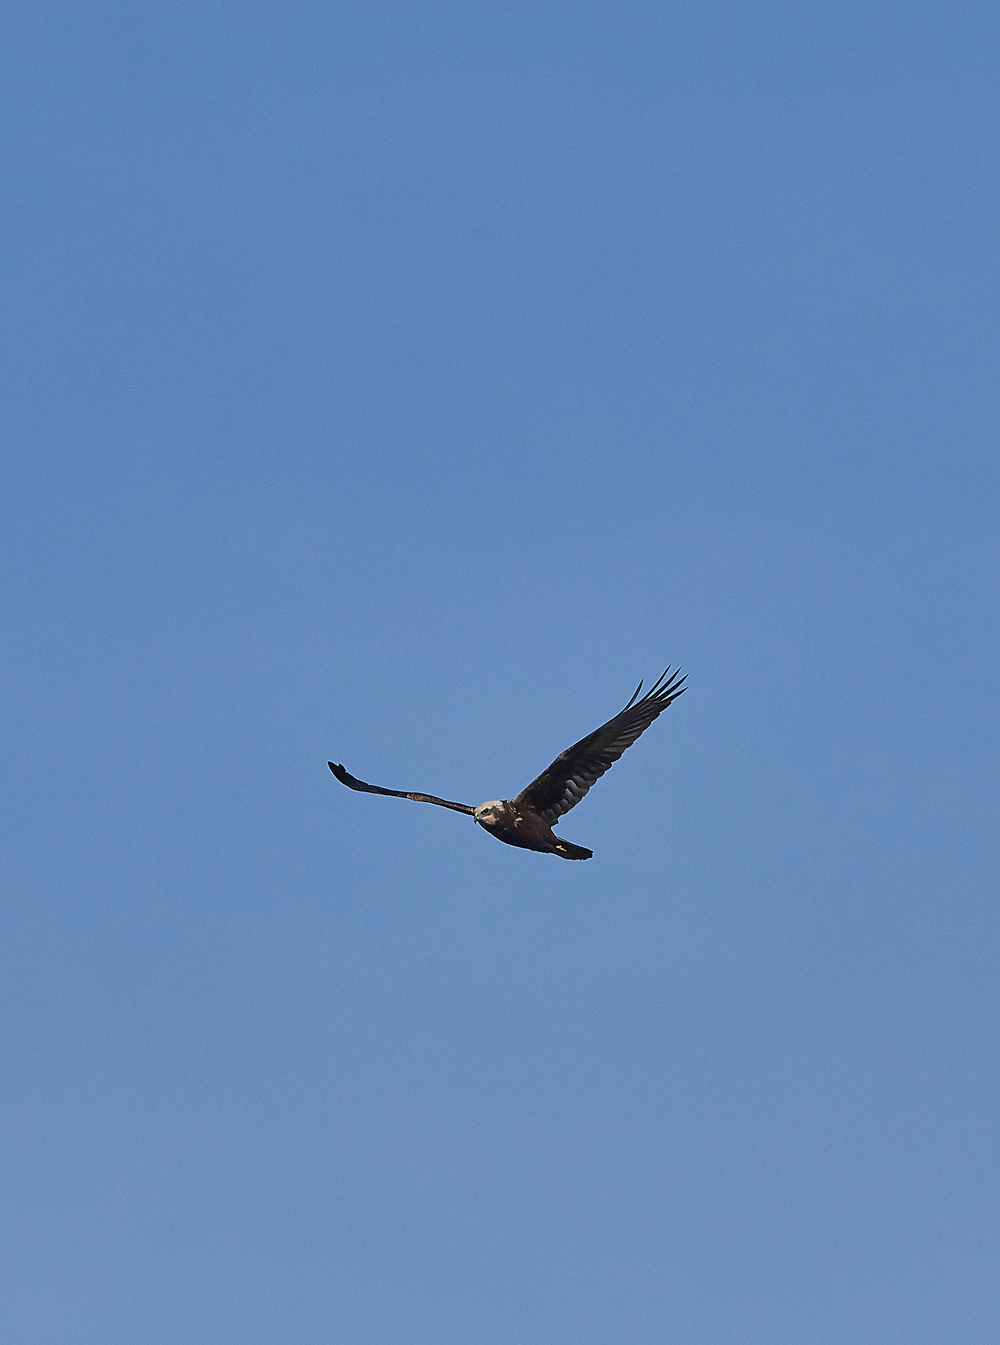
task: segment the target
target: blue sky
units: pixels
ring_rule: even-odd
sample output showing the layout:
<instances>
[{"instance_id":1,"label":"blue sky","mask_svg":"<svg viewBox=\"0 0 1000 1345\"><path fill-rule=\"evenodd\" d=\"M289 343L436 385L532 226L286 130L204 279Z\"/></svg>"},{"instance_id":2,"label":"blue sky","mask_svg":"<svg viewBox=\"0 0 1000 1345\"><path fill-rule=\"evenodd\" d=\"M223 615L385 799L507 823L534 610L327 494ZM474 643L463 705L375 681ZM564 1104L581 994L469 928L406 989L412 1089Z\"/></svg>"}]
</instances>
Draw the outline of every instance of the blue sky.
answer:
<instances>
[{"instance_id":1,"label":"blue sky","mask_svg":"<svg viewBox=\"0 0 1000 1345\"><path fill-rule=\"evenodd\" d=\"M3 1336L22 1345L469 1345L954 1345L997 1340L997 423L997 9L985 4L226 4L16 4L6 39L3 546L4 814L0 924ZM690 688L559 828L596 857L578 865L500 846L458 814L346 792L326 771L329 756L367 780L471 802L512 794L668 663L684 665Z\"/></svg>"}]
</instances>

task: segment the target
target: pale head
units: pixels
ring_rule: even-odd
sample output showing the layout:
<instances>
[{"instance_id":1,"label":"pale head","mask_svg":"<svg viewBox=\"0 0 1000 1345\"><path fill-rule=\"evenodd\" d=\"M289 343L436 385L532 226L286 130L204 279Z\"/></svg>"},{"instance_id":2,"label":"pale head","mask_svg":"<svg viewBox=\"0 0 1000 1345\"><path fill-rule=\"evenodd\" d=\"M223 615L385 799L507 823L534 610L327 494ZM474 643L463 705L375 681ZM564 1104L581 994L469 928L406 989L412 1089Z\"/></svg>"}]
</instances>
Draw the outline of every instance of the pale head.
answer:
<instances>
[{"instance_id":1,"label":"pale head","mask_svg":"<svg viewBox=\"0 0 1000 1345\"><path fill-rule=\"evenodd\" d=\"M497 800L492 800L480 804L473 809L473 815L476 822L487 826L494 824L500 820L505 806L503 801Z\"/></svg>"}]
</instances>

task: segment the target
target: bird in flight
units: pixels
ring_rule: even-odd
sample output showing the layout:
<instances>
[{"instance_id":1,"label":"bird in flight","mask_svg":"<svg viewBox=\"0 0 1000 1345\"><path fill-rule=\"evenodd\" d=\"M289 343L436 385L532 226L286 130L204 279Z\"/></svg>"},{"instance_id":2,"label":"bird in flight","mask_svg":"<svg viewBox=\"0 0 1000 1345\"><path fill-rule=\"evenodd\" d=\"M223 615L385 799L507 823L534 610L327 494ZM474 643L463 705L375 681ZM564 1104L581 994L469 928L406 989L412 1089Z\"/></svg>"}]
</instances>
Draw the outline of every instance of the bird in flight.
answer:
<instances>
[{"instance_id":1,"label":"bird in flight","mask_svg":"<svg viewBox=\"0 0 1000 1345\"><path fill-rule=\"evenodd\" d=\"M557 855L565 859L580 860L591 858L593 851L558 838L551 826L582 799L591 787L672 701L686 690L677 670L668 680L669 668L640 699L641 683L626 706L612 719L560 754L543 773L512 800L491 800L474 807L425 794L395 791L364 783L348 773L343 765L327 763L338 781L355 790L439 805L468 815L500 841L521 848Z\"/></svg>"}]
</instances>

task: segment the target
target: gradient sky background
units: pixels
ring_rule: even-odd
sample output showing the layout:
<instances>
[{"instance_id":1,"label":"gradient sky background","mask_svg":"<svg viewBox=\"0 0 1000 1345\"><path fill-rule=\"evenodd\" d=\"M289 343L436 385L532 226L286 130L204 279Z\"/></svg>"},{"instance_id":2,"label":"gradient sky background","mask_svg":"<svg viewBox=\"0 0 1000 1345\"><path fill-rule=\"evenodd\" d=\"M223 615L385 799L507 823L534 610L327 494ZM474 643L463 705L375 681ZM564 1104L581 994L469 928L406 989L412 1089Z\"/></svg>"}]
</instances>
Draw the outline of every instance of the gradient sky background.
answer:
<instances>
[{"instance_id":1,"label":"gradient sky background","mask_svg":"<svg viewBox=\"0 0 1000 1345\"><path fill-rule=\"evenodd\" d=\"M260 3L30 2L8 11L2 152L6 202L3 504L4 827L0 932L0 1333L20 1345L976 1345L1000 1339L998 1156L997 570L998 8L988 3ZM502 847L457 814L347 792L326 771L329 756L368 780L472 802L511 794L670 662L688 671L690 688L560 827L596 857L580 865Z\"/></svg>"}]
</instances>

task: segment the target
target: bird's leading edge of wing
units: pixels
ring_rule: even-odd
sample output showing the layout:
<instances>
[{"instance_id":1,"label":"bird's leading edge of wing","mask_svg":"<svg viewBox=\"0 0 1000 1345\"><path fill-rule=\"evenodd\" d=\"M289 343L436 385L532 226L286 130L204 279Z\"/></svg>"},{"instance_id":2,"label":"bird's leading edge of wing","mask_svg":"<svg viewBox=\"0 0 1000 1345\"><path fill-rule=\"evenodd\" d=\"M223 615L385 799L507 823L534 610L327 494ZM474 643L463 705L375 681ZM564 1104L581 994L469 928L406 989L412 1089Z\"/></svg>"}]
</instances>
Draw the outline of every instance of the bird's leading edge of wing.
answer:
<instances>
[{"instance_id":1,"label":"bird's leading edge of wing","mask_svg":"<svg viewBox=\"0 0 1000 1345\"><path fill-rule=\"evenodd\" d=\"M352 776L342 765L328 762L329 769L341 783L354 790L434 804L471 815L474 811L471 806L420 793L395 791L365 783Z\"/></svg>"}]
</instances>

